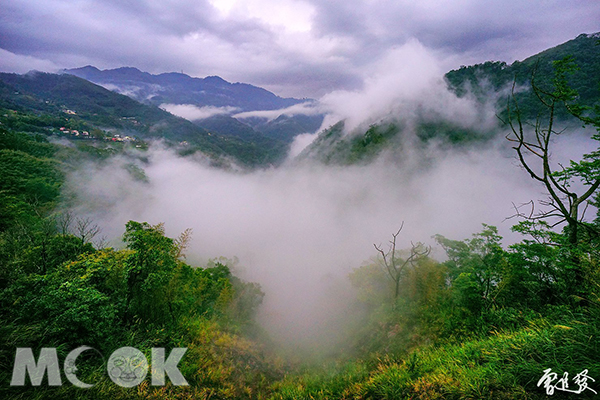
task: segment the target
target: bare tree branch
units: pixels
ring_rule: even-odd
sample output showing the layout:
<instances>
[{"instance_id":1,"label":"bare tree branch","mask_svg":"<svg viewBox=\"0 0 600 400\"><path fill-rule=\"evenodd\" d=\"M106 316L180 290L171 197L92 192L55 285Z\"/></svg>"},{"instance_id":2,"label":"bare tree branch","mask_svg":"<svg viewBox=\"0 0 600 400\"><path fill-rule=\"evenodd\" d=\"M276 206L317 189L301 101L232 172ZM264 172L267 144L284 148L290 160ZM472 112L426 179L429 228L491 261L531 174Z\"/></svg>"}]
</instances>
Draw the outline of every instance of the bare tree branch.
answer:
<instances>
[{"instance_id":1,"label":"bare tree branch","mask_svg":"<svg viewBox=\"0 0 600 400\"><path fill-rule=\"evenodd\" d=\"M387 252L379 245L373 244L375 248L380 254L384 264L386 272L393 282L395 286L394 295L394 300L398 299L400 283L405 268L409 265L414 266L415 263L429 255L431 251L431 246L425 246L419 242L415 244L411 241L411 248L407 257L403 259L396 249L396 244L397 238L402 230L404 225L403 221L400 228L395 234L392 234L392 240L389 241L390 245Z\"/></svg>"}]
</instances>

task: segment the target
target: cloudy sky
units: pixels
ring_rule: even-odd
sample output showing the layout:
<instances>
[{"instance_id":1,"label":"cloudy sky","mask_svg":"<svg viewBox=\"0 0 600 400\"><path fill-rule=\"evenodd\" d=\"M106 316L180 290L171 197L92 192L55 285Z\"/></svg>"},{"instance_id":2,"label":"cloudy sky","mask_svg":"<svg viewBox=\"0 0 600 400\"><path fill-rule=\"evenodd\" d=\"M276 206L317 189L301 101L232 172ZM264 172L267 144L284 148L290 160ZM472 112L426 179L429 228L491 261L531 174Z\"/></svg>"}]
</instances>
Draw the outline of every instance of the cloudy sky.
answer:
<instances>
[{"instance_id":1,"label":"cloudy sky","mask_svg":"<svg viewBox=\"0 0 600 400\"><path fill-rule=\"evenodd\" d=\"M229 81L249 83L264 87L282 96L320 97L334 90L353 90L361 87L376 63L407 43L416 41L436 55L445 69L487 60L500 60L512 62L573 38L580 34L600 31L600 0L324 0L0 0L0 70L21 73L34 69L50 71L92 64L102 69L132 66L153 73L176 71L199 77L218 75Z\"/></svg>"}]
</instances>

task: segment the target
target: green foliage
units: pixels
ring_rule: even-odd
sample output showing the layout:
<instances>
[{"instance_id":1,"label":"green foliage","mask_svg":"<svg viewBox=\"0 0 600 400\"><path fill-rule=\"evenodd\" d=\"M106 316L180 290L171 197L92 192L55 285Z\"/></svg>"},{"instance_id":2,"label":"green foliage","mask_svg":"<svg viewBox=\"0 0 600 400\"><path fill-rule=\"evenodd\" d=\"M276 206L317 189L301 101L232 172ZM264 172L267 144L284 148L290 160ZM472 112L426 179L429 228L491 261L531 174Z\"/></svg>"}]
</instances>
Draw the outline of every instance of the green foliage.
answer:
<instances>
[{"instance_id":1,"label":"green foliage","mask_svg":"<svg viewBox=\"0 0 600 400\"><path fill-rule=\"evenodd\" d=\"M494 136L494 132L485 132L474 129L466 128L435 115L417 115L414 124L409 124L402 120L373 124L365 131L358 128L351 132L345 132L343 121L321 132L316 140L311 143L300 155L299 159L311 158L327 164L344 165L366 164L373 161L387 150L400 160L406 155L404 146L407 141L414 146L423 146L432 141L448 146L460 146L482 142ZM416 135L417 141L412 140L412 134Z\"/></svg>"},{"instance_id":2,"label":"green foliage","mask_svg":"<svg viewBox=\"0 0 600 400\"><path fill-rule=\"evenodd\" d=\"M1 129L0 127L0 149L3 149L19 151L26 153L37 158L48 158L53 156L56 150L54 146L48 143L45 137L41 135L30 135L16 131Z\"/></svg>"},{"instance_id":3,"label":"green foliage","mask_svg":"<svg viewBox=\"0 0 600 400\"><path fill-rule=\"evenodd\" d=\"M124 239L128 248L121 250L106 249L96 251L88 244L82 244L81 239L69 235L49 234L48 253L54 244L64 252L57 255L52 267L42 271L24 271L9 284L0 296L1 316L5 321L15 321L3 328L7 334L0 344L0 360L9 365L14 342L20 347L60 347L63 357L69 349L84 343L106 353L128 344L144 350L157 346L189 347L181 370L193 385L194 396L216 396L224 398L254 397L254 389L267 390L264 373L279 374L266 363L256 344L225 330L225 326L249 325L264 295L258 286L232 277L229 268L220 262L213 263L207 268L194 268L179 260L190 232L175 240L165 236L163 226L131 221L126 224ZM191 394L186 388L149 388L146 382L139 387L140 393L150 398L174 398ZM109 397L121 391L119 387L99 384L92 392L99 397ZM25 259L39 262L40 254L33 250ZM104 379L84 374L85 380ZM67 389L48 389L57 391L59 397ZM25 265L23 261L14 260L15 264Z\"/></svg>"},{"instance_id":4,"label":"green foliage","mask_svg":"<svg viewBox=\"0 0 600 400\"><path fill-rule=\"evenodd\" d=\"M4 149L0 151L0 186L3 194L23 196L26 201L30 203L38 202L42 204L46 204L51 202L58 197L59 193L61 177L56 168L51 160L40 159L18 150L12 150Z\"/></svg>"},{"instance_id":5,"label":"green foliage","mask_svg":"<svg viewBox=\"0 0 600 400\"><path fill-rule=\"evenodd\" d=\"M545 317L538 316L530 319L528 326L518 329L510 329L487 336L441 346L423 346L399 360L386 355L367 363L356 361L339 367L333 371L320 371L289 377L277 385L277 392L270 398L279 399L312 398L317 399L345 399L356 398L401 399L417 398L432 399L547 399L545 388L536 386L545 369L550 368L560 375L567 371L571 377L587 368L591 377L600 376L600 347L596 339L600 328L594 313L573 314L563 308ZM592 392L587 391L580 396L590 396ZM555 394L562 398L559 391Z\"/></svg>"},{"instance_id":6,"label":"green foliage","mask_svg":"<svg viewBox=\"0 0 600 400\"><path fill-rule=\"evenodd\" d=\"M165 237L163 226L130 221L123 237L128 248L96 250L90 242L98 230L91 221L74 218L69 212L52 214L61 193L64 169L75 166L84 158L81 144L74 149L48 143L43 136L0 128L0 301L0 381L9 382L15 347L32 347L36 355L41 347L57 347L60 360L72 349L84 343L107 355L119 346L132 345L147 353L155 346L190 348L180 368L195 388L164 387L154 388L144 382L135 393L112 384L100 365L80 368L79 377L84 381L97 383L90 391L80 392L67 383L61 387L13 388L3 385L0 389L1 398L190 398L225 398L256 397L256 393L269 391L267 380L279 375L278 369L267 364L258 346L239 336L240 332L252 331L254 317L264 295L259 286L234 277L227 266L220 262L213 262L206 268L191 267L181 260L189 238L189 230L176 239ZM133 166L128 166L128 171L143 180L144 176ZM43 120L32 116L29 126L36 130L34 122ZM111 149L94 147L95 151L105 152ZM15 116L16 122L25 114Z\"/></svg>"},{"instance_id":7,"label":"green foliage","mask_svg":"<svg viewBox=\"0 0 600 400\"><path fill-rule=\"evenodd\" d=\"M461 241L450 240L440 235L435 236L436 241L444 248L449 259L445 264L449 270L449 278L455 283L457 292L456 297L457 307L468 309L470 314L478 316L483 310L491 307L502 288L499 284L503 272L506 268L506 255L500 244L501 238L498 234L496 227L485 225L482 232L474 235L472 239Z\"/></svg>"},{"instance_id":8,"label":"green foliage","mask_svg":"<svg viewBox=\"0 0 600 400\"><path fill-rule=\"evenodd\" d=\"M557 82L555 74L557 65L562 68L565 64L562 60L570 59L574 60L579 64L579 68L571 68L564 77L563 83L578 94L577 100L580 104L591 107L598 106L600 97L600 87L596 84L597 78L600 73L600 54L596 45L597 39L592 35L581 35L576 38L563 44L547 50L522 61L515 61L511 66L503 62L488 62L467 67L463 66L457 70L450 71L445 76L450 88L461 97L471 93L482 102L489 101L489 94L505 91L515 82L518 88L527 88L519 91L516 95L524 120L535 121L544 108L533 91L527 89L535 71L535 80L541 88L550 87ZM560 119L571 117L567 109L559 109L556 116ZM497 105L500 110L506 109L506 96L500 96ZM506 114L503 110L500 115L505 120Z\"/></svg>"},{"instance_id":9,"label":"green foliage","mask_svg":"<svg viewBox=\"0 0 600 400\"><path fill-rule=\"evenodd\" d=\"M190 387L151 387L148 379L132 391L116 386L92 363L79 372L81 380L98 383L86 392L66 384L62 387L12 388L0 385L1 398L228 399L250 398L393 399L399 398L446 399L540 399L548 397L536 384L545 369L573 375L587 367L590 377L600 378L600 241L600 219L583 223L574 243L568 228L558 232L543 220L523 220L512 229L525 238L505 249L496 228L488 225L468 239L458 240L434 236L447 255L441 263L425 255L405 264L394 282L382 261L375 259L354 270L349 277L357 296L346 308L352 319L346 327L344 348L338 351L346 359L323 367L295 368L267 355L270 349L259 344L264 335L253 321L265 294L258 285L235 277L236 260L214 259L203 268L187 265L183 256L191 231L173 239L165 236L164 226L132 221L125 226L124 249L95 249L90 242L93 229L69 234L69 224L51 213L60 197L64 168L78 164L83 151L101 158L116 152L116 147L81 144L68 149L47 142L39 133L49 134L64 122L80 128L94 119L84 112L106 110L114 117L119 103L97 88L84 87L90 98L73 100L83 111L68 121L53 114L56 105L23 92L14 98L14 88L0 85L0 106L13 108L2 110L0 136L0 352L0 381L8 381L16 347L57 347L61 361L70 350L85 343L105 354L129 344L148 354L151 347L188 347L188 351L179 366ZM544 80L545 63L538 64L540 97L560 99L583 124L600 128L593 106L580 104L582 86L571 86L579 73L568 58L554 63L554 80ZM343 124L337 124L316 140L323 144L345 143L334 148L340 160L366 161L395 140L402 124L372 125L365 134L343 139ZM563 184L578 179L593 190L589 198L597 201L598 151L593 151L552 176ZM487 74L497 74L491 86L503 85L504 76L521 67L489 62L477 70L460 69L472 82ZM78 81L53 78L43 83L45 93L80 90ZM463 141L462 133L448 126L450 141ZM145 175L133 164L126 169L142 181ZM411 249L393 254L403 266ZM419 130L424 141L438 128ZM87 111L82 103L96 102ZM118 122L124 126L134 123L129 119Z\"/></svg>"},{"instance_id":10,"label":"green foliage","mask_svg":"<svg viewBox=\"0 0 600 400\"><path fill-rule=\"evenodd\" d=\"M598 151L594 150L557 172L545 172L546 183L555 180L560 194L565 194L565 205L574 206L578 230L576 235L571 224L559 232L542 215L519 222L512 230L524 235L524 239L504 249L496 228L485 224L482 231L465 240L452 240L436 234L435 239L446 252L447 260L441 264L426 258L402 274L395 307L389 307L390 292L385 270L375 262L356 269L349 277L357 290L357 301L365 312L364 321L355 332L350 347L365 361L355 360L333 372L326 370L290 377L278 384L274 398L353 398L536 399L547 398L545 390L536 384L548 367L560 375L567 371L571 377L585 369L595 380L600 374L598 335L600 331L598 322L600 277L600 218L592 222L583 221L576 208L582 202L594 198L597 206L599 181ZM576 68L571 57L556 57L564 48L538 56L536 62L527 61L528 72L537 63L534 85L535 92L516 94L523 122L541 110L549 111L551 124L558 117L575 116L578 122L599 129L597 97L587 97L580 94L598 74L589 75L583 83L576 81L582 71ZM479 84L482 79L493 78L487 84L498 89L513 79L516 70L526 71L522 64L487 63L476 68L464 68L448 77ZM539 129L540 134L530 147L544 151L546 144L543 132L553 132L553 125ZM579 196L570 193L570 187L582 184L586 193ZM590 41L584 34L569 45L575 48ZM517 75L517 84L525 82L531 74ZM568 394L557 389L556 397L567 398ZM353 375L346 372L360 367L361 373ZM586 391L581 397L591 397L592 392ZM559 113L555 105L566 105ZM589 74L589 64L583 70Z\"/></svg>"},{"instance_id":11,"label":"green foliage","mask_svg":"<svg viewBox=\"0 0 600 400\"><path fill-rule=\"evenodd\" d=\"M49 210L55 203L60 193L63 177L57 162L51 158L55 154L56 148L39 135L33 136L27 134L9 131L0 128L0 233L13 226L19 221L31 223L35 216L36 212L43 212Z\"/></svg>"}]
</instances>

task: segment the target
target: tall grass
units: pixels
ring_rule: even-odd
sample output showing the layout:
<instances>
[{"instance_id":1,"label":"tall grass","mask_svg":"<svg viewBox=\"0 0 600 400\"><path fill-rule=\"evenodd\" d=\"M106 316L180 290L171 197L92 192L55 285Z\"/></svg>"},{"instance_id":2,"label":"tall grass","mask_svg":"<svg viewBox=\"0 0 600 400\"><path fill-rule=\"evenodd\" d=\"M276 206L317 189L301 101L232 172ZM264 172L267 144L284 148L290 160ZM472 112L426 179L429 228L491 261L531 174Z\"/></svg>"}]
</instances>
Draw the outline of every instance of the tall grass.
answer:
<instances>
[{"instance_id":1,"label":"tall grass","mask_svg":"<svg viewBox=\"0 0 600 400\"><path fill-rule=\"evenodd\" d=\"M509 331L497 332L488 337L457 343L425 347L414 351L402 360L395 360L391 357L384 356L367 369L367 364L359 362L352 363L341 368L335 373L315 373L287 379L278 385L272 399L474 399L546 399L547 395L543 387L536 386L545 369L550 368L560 376L567 371L571 377L587 368L588 375L600 382L600 345L598 338L600 325L597 320L585 320L592 315L586 313L561 324L544 317L530 322L529 327ZM569 394L557 390L553 398L567 398ZM600 383L589 382L590 387L600 392ZM579 398L586 398L594 394L589 390L580 394Z\"/></svg>"}]
</instances>

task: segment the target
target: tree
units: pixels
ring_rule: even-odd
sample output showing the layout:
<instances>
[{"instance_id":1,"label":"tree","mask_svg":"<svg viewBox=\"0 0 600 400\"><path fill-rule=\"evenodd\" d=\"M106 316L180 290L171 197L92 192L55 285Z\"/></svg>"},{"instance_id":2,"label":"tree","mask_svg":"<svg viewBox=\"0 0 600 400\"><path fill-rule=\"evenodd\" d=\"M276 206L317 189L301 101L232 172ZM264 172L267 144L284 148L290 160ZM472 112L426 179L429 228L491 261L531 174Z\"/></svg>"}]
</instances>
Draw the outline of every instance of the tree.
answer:
<instances>
[{"instance_id":1,"label":"tree","mask_svg":"<svg viewBox=\"0 0 600 400\"><path fill-rule=\"evenodd\" d=\"M414 265L415 262L428 256L431 251L431 247L428 247L419 242L416 244L411 243L411 248L404 254L396 250L396 241L398 236L403 228L404 222L399 229L392 237L389 248L387 252L382 249L381 245L378 246L374 244L375 249L381 254L385 269L389 277L394 283L394 301L398 300L399 294L400 283L405 267L409 265Z\"/></svg>"},{"instance_id":2,"label":"tree","mask_svg":"<svg viewBox=\"0 0 600 400\"><path fill-rule=\"evenodd\" d=\"M515 97L515 83L513 83L512 95L507 106L508 124L510 131L506 137L513 143L521 165L533 179L543 184L548 195L548 200L539 201L545 209L536 213L533 208L529 214L523 214L517 207L517 215L532 220L557 220L551 226L553 227L563 223L567 223L569 242L573 247L577 244L579 236L579 228L594 229L588 224L584 223L585 210L600 185L600 151L596 150L583 156L581 161L571 161L568 167L559 165L560 170L551 164L551 145L555 136L564 132L556 130L556 113L559 106L564 106L568 112L586 125L592 125L600 131L600 118L587 116L589 109L576 104L577 92L568 86L567 75L576 69L573 59L568 57L554 62L555 74L551 88L543 89L535 82L535 70L532 76L531 86L536 96L548 113L543 121L540 115L533 125L533 138L525 127L528 123L522 119L520 110ZM572 188L577 181L581 182L584 188L582 191ZM600 133L592 136L593 140L600 141ZM534 165L537 159L538 165Z\"/></svg>"},{"instance_id":3,"label":"tree","mask_svg":"<svg viewBox=\"0 0 600 400\"><path fill-rule=\"evenodd\" d=\"M577 104L578 93L568 85L567 75L578 69L571 56L554 62L555 75L549 87L543 88L536 83L535 68L532 75L531 86L538 100L546 111L544 120L539 115L533 126L533 135L525 129L525 125L529 125L522 117L515 96L515 83L507 105L508 124L510 128L507 139L513 143L521 165L533 179L543 184L549 199L538 202L545 208L536 213L533 201L530 214L523 214L517 206L517 215L531 221L553 221L551 228L566 222L567 244L565 248L567 255L565 259L565 268L573 272L569 285L575 292L580 293L584 290L585 274L581 261L582 255L578 245L582 236L581 229L587 230L587 236L592 235L597 238L599 234L598 226L585 222L585 213L588 207L598 195L597 191L600 186L600 150L597 143L593 146L596 150L586 154L578 161L571 160L567 167L559 164L557 168L551 164L551 145L555 136L560 135L565 130L557 130L556 114L560 107L564 107L568 113L584 124L594 126L599 132L590 138L595 141L600 141L600 124L599 109L596 105L595 113L591 113L591 108ZM583 189L575 188L578 183Z\"/></svg>"},{"instance_id":4,"label":"tree","mask_svg":"<svg viewBox=\"0 0 600 400\"><path fill-rule=\"evenodd\" d=\"M473 235L473 238L460 241L448 239L441 235L434 235L435 240L443 247L449 259L444 263L448 266L451 281L457 292L462 304L476 314L489 307L495 303L497 297L501 290L500 284L503 270L506 264L505 253L500 244L501 238L498 234L497 227L484 224L482 232Z\"/></svg>"},{"instance_id":5,"label":"tree","mask_svg":"<svg viewBox=\"0 0 600 400\"><path fill-rule=\"evenodd\" d=\"M127 290L126 307L130 318L136 316L144 320L150 320L163 321L169 314L169 305L165 297L168 287L177 263L176 255L178 251L173 239L164 236L164 224L151 225L145 222L141 223L130 220L126 225L126 231L123 237L128 249L132 250L126 263L127 267Z\"/></svg>"},{"instance_id":6,"label":"tree","mask_svg":"<svg viewBox=\"0 0 600 400\"><path fill-rule=\"evenodd\" d=\"M232 295L231 282L231 273L227 267L218 263L212 268L194 268L179 260L191 238L191 230L186 230L177 240L165 236L164 224L151 225L146 222L128 221L124 238L129 251L125 261L126 291L125 306L129 323L135 318L145 322L160 323L175 323L181 315L202 315L209 316L221 311L228 305Z\"/></svg>"}]
</instances>

